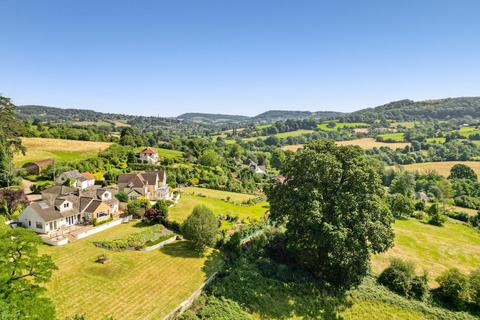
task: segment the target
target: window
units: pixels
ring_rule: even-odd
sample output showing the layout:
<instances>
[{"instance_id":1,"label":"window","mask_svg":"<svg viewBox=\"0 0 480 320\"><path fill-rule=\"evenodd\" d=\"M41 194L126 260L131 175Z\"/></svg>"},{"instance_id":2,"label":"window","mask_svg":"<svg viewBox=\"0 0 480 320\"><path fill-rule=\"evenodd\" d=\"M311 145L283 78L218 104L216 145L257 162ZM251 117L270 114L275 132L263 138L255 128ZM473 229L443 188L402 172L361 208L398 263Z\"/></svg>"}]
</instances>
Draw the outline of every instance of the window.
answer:
<instances>
[{"instance_id":1,"label":"window","mask_svg":"<svg viewBox=\"0 0 480 320\"><path fill-rule=\"evenodd\" d=\"M65 202L63 206L65 207L63 208L68 208L69 207L69 203L67 202Z\"/></svg>"},{"instance_id":2,"label":"window","mask_svg":"<svg viewBox=\"0 0 480 320\"><path fill-rule=\"evenodd\" d=\"M109 213L107 212L100 212L98 213L97 214L97 218L99 218L109 216Z\"/></svg>"},{"instance_id":3,"label":"window","mask_svg":"<svg viewBox=\"0 0 480 320\"><path fill-rule=\"evenodd\" d=\"M43 226L42 222L36 222L36 228L38 229L42 229L43 227Z\"/></svg>"},{"instance_id":4,"label":"window","mask_svg":"<svg viewBox=\"0 0 480 320\"><path fill-rule=\"evenodd\" d=\"M30 228L31 225L31 221L29 219L28 224Z\"/></svg>"}]
</instances>

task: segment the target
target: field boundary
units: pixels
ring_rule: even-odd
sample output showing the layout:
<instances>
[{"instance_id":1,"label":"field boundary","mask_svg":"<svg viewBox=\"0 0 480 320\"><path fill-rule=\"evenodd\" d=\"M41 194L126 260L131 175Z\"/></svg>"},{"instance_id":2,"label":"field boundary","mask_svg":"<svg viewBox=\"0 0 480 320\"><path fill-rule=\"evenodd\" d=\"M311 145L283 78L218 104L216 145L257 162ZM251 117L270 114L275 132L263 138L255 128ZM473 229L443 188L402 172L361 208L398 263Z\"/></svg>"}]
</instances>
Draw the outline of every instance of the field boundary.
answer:
<instances>
[{"instance_id":1,"label":"field boundary","mask_svg":"<svg viewBox=\"0 0 480 320\"><path fill-rule=\"evenodd\" d=\"M205 281L200 285L200 287L185 300L178 305L175 309L162 319L165 320L171 320L175 319L175 317L180 315L190 307L196 298L198 298L201 294L206 286L212 282L216 277L218 273L219 272L215 272Z\"/></svg>"}]
</instances>

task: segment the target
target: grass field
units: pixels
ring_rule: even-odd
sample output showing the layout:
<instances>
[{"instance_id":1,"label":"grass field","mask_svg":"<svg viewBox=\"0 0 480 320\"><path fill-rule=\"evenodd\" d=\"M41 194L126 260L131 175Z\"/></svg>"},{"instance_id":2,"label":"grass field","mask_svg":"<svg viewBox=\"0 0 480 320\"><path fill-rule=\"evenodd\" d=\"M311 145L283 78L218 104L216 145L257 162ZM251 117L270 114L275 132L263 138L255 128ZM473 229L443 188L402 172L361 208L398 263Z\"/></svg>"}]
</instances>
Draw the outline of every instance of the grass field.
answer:
<instances>
[{"instance_id":1,"label":"grass field","mask_svg":"<svg viewBox=\"0 0 480 320\"><path fill-rule=\"evenodd\" d=\"M14 158L15 165L22 165L27 162L46 159L53 159L59 161L67 161L82 160L97 155L99 151L101 151L109 147L112 143L108 142L98 142L57 139L35 138L22 138L22 143L27 149L26 155L17 154Z\"/></svg>"},{"instance_id":2,"label":"grass field","mask_svg":"<svg viewBox=\"0 0 480 320\"><path fill-rule=\"evenodd\" d=\"M390 128L397 128L399 126L406 128L411 128L415 127L416 122L406 121L404 122L394 122L390 123Z\"/></svg>"},{"instance_id":3,"label":"grass field","mask_svg":"<svg viewBox=\"0 0 480 320\"><path fill-rule=\"evenodd\" d=\"M130 233L140 232L133 222L121 225L62 247L50 247L45 245L41 247L41 252L50 254L59 268L47 286L49 296L53 300L57 310L57 318L62 319L76 313L85 314L87 319L102 319L107 315L112 315L114 319L161 319L192 293L218 266L218 261L212 257L199 257L192 253L185 242L179 242L151 252L127 251L115 252L95 247L91 242L98 240L120 238ZM93 261L100 255L105 253L111 260L104 264L99 264Z\"/></svg>"},{"instance_id":4,"label":"grass field","mask_svg":"<svg viewBox=\"0 0 480 320\"><path fill-rule=\"evenodd\" d=\"M402 132L398 133L387 133L378 135L377 138L381 138L384 141L388 140L396 142L404 142L405 138L405 134Z\"/></svg>"},{"instance_id":5,"label":"grass field","mask_svg":"<svg viewBox=\"0 0 480 320\"><path fill-rule=\"evenodd\" d=\"M463 127L458 130L459 134L463 136L468 137L471 135L480 133L480 129L478 127L472 126L465 126L467 127Z\"/></svg>"},{"instance_id":6,"label":"grass field","mask_svg":"<svg viewBox=\"0 0 480 320\"><path fill-rule=\"evenodd\" d=\"M315 131L313 130L309 130L301 129L299 130L279 133L275 135L277 138L284 138L300 136L305 134L312 133ZM244 138L241 140L246 141L254 141L258 139L264 140L265 139L269 137L270 136L260 136L256 137Z\"/></svg>"},{"instance_id":7,"label":"grass field","mask_svg":"<svg viewBox=\"0 0 480 320\"><path fill-rule=\"evenodd\" d=\"M216 215L223 214L223 215L228 214L244 219L250 218L256 220L262 217L268 209L268 205L266 201L250 206L236 204L254 197L250 195L200 188L185 188L180 200L178 204L169 210L169 217L174 220L180 222L184 221L191 213L194 207L202 204L210 208ZM230 197L230 202L225 201L226 197ZM200 196L199 194L206 196L204 197Z\"/></svg>"},{"instance_id":8,"label":"grass field","mask_svg":"<svg viewBox=\"0 0 480 320\"><path fill-rule=\"evenodd\" d=\"M154 147L153 149L156 150L160 158L174 159L183 157L183 153L181 151L169 149L162 148L158 148ZM135 150L138 152L139 152L145 148L146 147L140 147Z\"/></svg>"},{"instance_id":9,"label":"grass field","mask_svg":"<svg viewBox=\"0 0 480 320\"><path fill-rule=\"evenodd\" d=\"M416 171L421 172L426 172L432 170L436 171L437 173L446 177L450 175L450 168L456 164L462 164L466 165L470 167L474 170L477 175L480 175L480 162L474 161L447 161L443 162L431 162L419 163L399 166L406 170L414 172Z\"/></svg>"},{"instance_id":10,"label":"grass field","mask_svg":"<svg viewBox=\"0 0 480 320\"><path fill-rule=\"evenodd\" d=\"M419 272L426 270L432 280L448 268L452 267L456 267L465 272L469 272L480 265L480 233L473 228L461 223L453 222L448 222L442 227L438 227L423 223L417 220L412 219L410 220L400 220L396 221L394 226L395 234L395 246L388 252L374 257L373 262L373 270L378 273L385 268L389 263L390 258L397 257L413 261L416 265Z\"/></svg>"},{"instance_id":11,"label":"grass field","mask_svg":"<svg viewBox=\"0 0 480 320\"><path fill-rule=\"evenodd\" d=\"M428 138L425 140L429 143L445 143L446 139L447 138L439 137L437 138Z\"/></svg>"},{"instance_id":12,"label":"grass field","mask_svg":"<svg viewBox=\"0 0 480 320\"><path fill-rule=\"evenodd\" d=\"M369 124L365 123L360 123L362 122L356 123L335 123L335 126L333 127L328 127L328 122L324 122L326 123L321 123L316 126L321 130L326 131L331 131L339 129L348 128L365 128L369 127Z\"/></svg>"},{"instance_id":13,"label":"grass field","mask_svg":"<svg viewBox=\"0 0 480 320\"><path fill-rule=\"evenodd\" d=\"M336 144L345 146L346 145L357 145L364 149L371 149L377 147L377 148L382 147L388 147L394 149L399 148L403 148L408 145L411 145L408 143L388 143L375 141L373 138L362 138L358 139L343 141L337 141ZM282 150L287 151L291 151L295 152L304 145L298 144L296 145L290 145L281 147Z\"/></svg>"}]
</instances>

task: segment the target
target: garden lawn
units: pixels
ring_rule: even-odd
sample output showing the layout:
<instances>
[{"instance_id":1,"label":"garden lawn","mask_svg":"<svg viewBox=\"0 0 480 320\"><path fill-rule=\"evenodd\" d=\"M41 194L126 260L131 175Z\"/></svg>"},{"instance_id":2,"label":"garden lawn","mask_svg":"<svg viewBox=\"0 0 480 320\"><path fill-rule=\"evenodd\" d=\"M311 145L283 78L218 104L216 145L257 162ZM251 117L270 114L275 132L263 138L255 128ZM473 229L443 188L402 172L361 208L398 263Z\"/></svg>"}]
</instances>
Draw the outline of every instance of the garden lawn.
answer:
<instances>
[{"instance_id":1,"label":"garden lawn","mask_svg":"<svg viewBox=\"0 0 480 320\"><path fill-rule=\"evenodd\" d=\"M424 270L428 271L430 277L433 281L440 273L454 266L464 272L469 272L480 265L480 233L472 227L462 223L449 221L442 227L438 227L423 223L414 219L408 220L397 220L394 225L395 235L395 246L386 253L375 256L373 260L373 270L378 273L382 271L388 265L391 258L396 257L413 261L416 265L419 272Z\"/></svg>"},{"instance_id":2,"label":"garden lawn","mask_svg":"<svg viewBox=\"0 0 480 320\"><path fill-rule=\"evenodd\" d=\"M82 160L97 156L99 152L108 148L112 144L109 142L99 142L59 139L35 138L30 138L24 137L22 139L22 143L27 149L26 155L16 154L14 158L15 165L22 165L28 162L47 159L53 159L57 161L71 161Z\"/></svg>"},{"instance_id":3,"label":"garden lawn","mask_svg":"<svg viewBox=\"0 0 480 320\"><path fill-rule=\"evenodd\" d=\"M55 303L58 319L63 319L76 313L85 315L87 319L101 319L105 316L111 316L115 319L161 319L171 311L181 302L192 294L208 276L219 267L219 261L215 253L207 257L199 257L193 253L184 241L175 243L150 252L129 251L115 252L95 247L92 242L100 240L122 238L128 234L142 231L131 222L113 228L84 239L69 244L63 247L42 246L40 251L51 255L59 269L55 271L51 280L47 285L47 294ZM93 261L101 254L106 254L110 260L106 263L100 264Z\"/></svg>"},{"instance_id":4,"label":"garden lawn","mask_svg":"<svg viewBox=\"0 0 480 320\"><path fill-rule=\"evenodd\" d=\"M194 207L198 205L204 205L211 209L215 215L224 215L228 214L233 216L237 216L241 219L249 219L257 220L261 218L268 209L268 203L264 201L254 205L240 205L241 202L255 196L236 193L199 188L187 188L176 205L169 210L169 218L178 222L184 221L191 213ZM224 200L229 195L232 202L228 202ZM198 194L204 194L206 197L199 196Z\"/></svg>"},{"instance_id":5,"label":"garden lawn","mask_svg":"<svg viewBox=\"0 0 480 320\"><path fill-rule=\"evenodd\" d=\"M462 164L466 165L470 167L474 170L477 175L480 175L480 161L446 161L442 162L429 162L404 165L399 166L405 169L405 170L415 172L415 171L422 172L426 172L432 170L436 171L440 175L447 177L450 175L450 168L456 164Z\"/></svg>"}]
</instances>

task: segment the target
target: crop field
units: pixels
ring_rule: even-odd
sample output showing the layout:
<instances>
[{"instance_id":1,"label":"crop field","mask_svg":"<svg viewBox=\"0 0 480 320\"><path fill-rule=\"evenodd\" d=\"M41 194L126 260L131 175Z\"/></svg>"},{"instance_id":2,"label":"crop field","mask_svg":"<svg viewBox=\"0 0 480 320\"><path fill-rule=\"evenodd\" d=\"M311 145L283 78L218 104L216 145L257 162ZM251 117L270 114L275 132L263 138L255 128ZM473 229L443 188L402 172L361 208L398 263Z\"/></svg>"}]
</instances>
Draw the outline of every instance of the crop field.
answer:
<instances>
[{"instance_id":1,"label":"crop field","mask_svg":"<svg viewBox=\"0 0 480 320\"><path fill-rule=\"evenodd\" d=\"M471 135L475 134L479 134L480 132L480 128L473 126L467 126L459 129L459 134L463 136L468 138Z\"/></svg>"},{"instance_id":2,"label":"crop field","mask_svg":"<svg viewBox=\"0 0 480 320\"><path fill-rule=\"evenodd\" d=\"M474 170L477 175L480 175L480 161L446 161L442 162L429 162L404 165L399 166L405 169L405 170L414 172L416 171L421 172L425 172L433 170L439 174L446 177L450 175L450 168L456 164L462 164L466 165L470 167Z\"/></svg>"},{"instance_id":3,"label":"crop field","mask_svg":"<svg viewBox=\"0 0 480 320\"><path fill-rule=\"evenodd\" d=\"M405 138L405 134L402 132L398 133L390 133L380 134L376 137L384 140L382 141L391 140L389 141L400 142L404 142Z\"/></svg>"},{"instance_id":4,"label":"crop field","mask_svg":"<svg viewBox=\"0 0 480 320\"><path fill-rule=\"evenodd\" d=\"M408 145L411 145L408 143L388 143L375 141L373 138L362 138L360 139L349 140L343 141L337 141L335 144L344 146L347 145L357 145L364 149L370 149L382 147L386 147L394 149L399 148L403 148ZM282 150L295 152L304 145L302 144L295 145L289 145L281 147Z\"/></svg>"},{"instance_id":5,"label":"crop field","mask_svg":"<svg viewBox=\"0 0 480 320\"><path fill-rule=\"evenodd\" d=\"M288 132L284 132L273 135L278 138L284 138L300 136L306 134L315 132L314 130L310 130L300 129L301 130L297 130ZM269 137L270 136L257 136L259 137L254 137L244 138L241 140L246 141L254 141L258 139L264 140L265 139Z\"/></svg>"},{"instance_id":6,"label":"crop field","mask_svg":"<svg viewBox=\"0 0 480 320\"><path fill-rule=\"evenodd\" d=\"M178 204L169 210L169 217L173 220L180 222L184 221L191 213L194 207L198 205L204 205L211 209L216 215L224 215L228 214L239 217L241 219L248 219L257 220L263 216L268 209L268 205L266 201L264 201L254 205L241 205L241 202L256 197L251 195L200 188L185 188ZM230 201L226 201L227 197L230 197Z\"/></svg>"},{"instance_id":7,"label":"crop field","mask_svg":"<svg viewBox=\"0 0 480 320\"><path fill-rule=\"evenodd\" d=\"M395 235L395 246L386 253L375 256L373 260L373 270L380 273L389 263L390 258L395 257L409 260L415 262L419 272L427 270L432 281L442 272L451 267L456 267L465 272L469 272L480 265L480 233L473 228L462 223L449 221L442 227L437 227L412 219L409 220L397 220L394 225Z\"/></svg>"},{"instance_id":8,"label":"crop field","mask_svg":"<svg viewBox=\"0 0 480 320\"><path fill-rule=\"evenodd\" d=\"M326 131L331 131L339 129L348 128L366 128L370 126L369 124L365 123L357 122L359 123L335 123L335 126L331 127L328 126L329 123L333 123L331 122L324 122L326 123L321 123L316 126L321 130Z\"/></svg>"},{"instance_id":9,"label":"crop field","mask_svg":"<svg viewBox=\"0 0 480 320\"><path fill-rule=\"evenodd\" d=\"M198 288L201 284L219 265L215 253L203 258L193 253L184 241L168 245L161 249L148 252L130 251L111 251L95 247L92 242L98 240L121 238L130 233L139 232L138 228L131 222L113 228L84 239L69 244L63 247L52 247L45 245L41 247L41 252L51 255L59 269L54 272L52 279L47 286L47 293L56 306L58 320L74 314L85 314L87 319L101 319L105 316L111 316L115 319L161 319ZM104 264L95 263L95 259L102 254L106 254L110 260Z\"/></svg>"},{"instance_id":10,"label":"crop field","mask_svg":"<svg viewBox=\"0 0 480 320\"><path fill-rule=\"evenodd\" d=\"M21 139L23 144L27 149L26 155L16 154L14 158L15 165L21 165L27 162L48 159L53 159L59 161L73 161L86 159L97 155L99 151L107 149L112 144L109 142L98 142L58 139L36 138L25 138L27 137Z\"/></svg>"}]
</instances>

